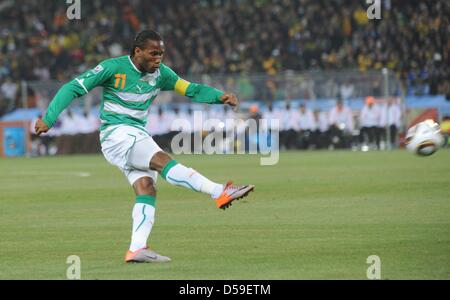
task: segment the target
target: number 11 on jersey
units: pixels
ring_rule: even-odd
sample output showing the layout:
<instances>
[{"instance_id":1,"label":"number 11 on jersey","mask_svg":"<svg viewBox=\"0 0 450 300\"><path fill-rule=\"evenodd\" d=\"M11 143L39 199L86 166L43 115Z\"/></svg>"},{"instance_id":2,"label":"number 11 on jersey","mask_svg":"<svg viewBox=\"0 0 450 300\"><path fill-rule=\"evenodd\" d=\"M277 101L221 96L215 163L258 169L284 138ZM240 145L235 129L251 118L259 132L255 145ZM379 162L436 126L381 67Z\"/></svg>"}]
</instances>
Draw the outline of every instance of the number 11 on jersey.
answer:
<instances>
[{"instance_id":1,"label":"number 11 on jersey","mask_svg":"<svg viewBox=\"0 0 450 300\"><path fill-rule=\"evenodd\" d=\"M124 89L126 80L126 74L115 74L115 78L116 78L114 86L114 88L118 88L121 81L121 89Z\"/></svg>"}]
</instances>

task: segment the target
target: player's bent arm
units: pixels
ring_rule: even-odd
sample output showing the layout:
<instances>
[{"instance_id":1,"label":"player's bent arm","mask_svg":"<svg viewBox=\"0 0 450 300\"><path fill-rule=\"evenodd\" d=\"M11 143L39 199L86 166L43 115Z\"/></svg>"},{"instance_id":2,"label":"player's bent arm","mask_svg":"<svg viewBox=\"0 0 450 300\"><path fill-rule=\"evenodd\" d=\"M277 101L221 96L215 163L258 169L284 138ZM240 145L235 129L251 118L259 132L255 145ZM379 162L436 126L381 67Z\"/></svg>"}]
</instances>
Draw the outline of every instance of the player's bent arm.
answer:
<instances>
[{"instance_id":1,"label":"player's bent arm","mask_svg":"<svg viewBox=\"0 0 450 300\"><path fill-rule=\"evenodd\" d=\"M56 123L58 117L64 109L68 107L73 100L87 93L80 84L74 80L72 80L61 87L49 105L46 113L42 121L50 128Z\"/></svg>"},{"instance_id":2,"label":"player's bent arm","mask_svg":"<svg viewBox=\"0 0 450 300\"><path fill-rule=\"evenodd\" d=\"M189 97L193 102L213 104L224 104L220 97L224 94L224 92L215 88L202 84L192 83L180 78L176 82L174 90L178 93L185 96Z\"/></svg>"},{"instance_id":3,"label":"player's bent arm","mask_svg":"<svg viewBox=\"0 0 450 300\"><path fill-rule=\"evenodd\" d=\"M162 64L160 68L161 76L162 77L161 88L162 91L174 91L181 95L186 96L190 98L195 102L213 104L221 104L225 103L221 100L221 96L225 93L219 90L203 84L192 83L179 77L173 70L164 64Z\"/></svg>"},{"instance_id":4,"label":"player's bent arm","mask_svg":"<svg viewBox=\"0 0 450 300\"><path fill-rule=\"evenodd\" d=\"M50 128L52 127L63 110L75 99L86 94L94 88L102 85L112 77L115 71L115 59L109 59L102 62L93 69L87 71L64 85L57 93L51 102L43 119L43 122Z\"/></svg>"}]
</instances>

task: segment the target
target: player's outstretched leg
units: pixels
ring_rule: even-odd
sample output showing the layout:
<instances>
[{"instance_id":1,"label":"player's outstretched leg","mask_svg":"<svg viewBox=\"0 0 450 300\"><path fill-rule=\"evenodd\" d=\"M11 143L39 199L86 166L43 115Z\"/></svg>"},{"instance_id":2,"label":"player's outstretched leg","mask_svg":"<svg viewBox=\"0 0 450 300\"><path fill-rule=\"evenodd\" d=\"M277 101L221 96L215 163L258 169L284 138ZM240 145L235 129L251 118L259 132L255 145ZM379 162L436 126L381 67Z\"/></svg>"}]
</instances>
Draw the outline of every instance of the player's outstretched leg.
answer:
<instances>
[{"instance_id":1,"label":"player's outstretched leg","mask_svg":"<svg viewBox=\"0 0 450 300\"><path fill-rule=\"evenodd\" d=\"M234 200L240 199L248 195L254 189L254 185L233 185L231 181L224 185L213 182L193 169L180 164L174 160L167 154L163 152L158 152L152 159L150 163L151 169L156 170L160 173L162 177L172 184L181 186L200 192L206 193L212 196L218 208L225 209L229 207Z\"/></svg>"},{"instance_id":2,"label":"player's outstretched leg","mask_svg":"<svg viewBox=\"0 0 450 300\"><path fill-rule=\"evenodd\" d=\"M131 243L130 247L125 256L125 262L130 263L155 262L159 263L172 261L169 257L163 256L158 254L147 247L147 240L150 234L155 218L155 212L156 192L152 179L148 177L141 177L133 185L135 191L137 195L136 198L136 202L133 209L132 216L133 222Z\"/></svg>"}]
</instances>

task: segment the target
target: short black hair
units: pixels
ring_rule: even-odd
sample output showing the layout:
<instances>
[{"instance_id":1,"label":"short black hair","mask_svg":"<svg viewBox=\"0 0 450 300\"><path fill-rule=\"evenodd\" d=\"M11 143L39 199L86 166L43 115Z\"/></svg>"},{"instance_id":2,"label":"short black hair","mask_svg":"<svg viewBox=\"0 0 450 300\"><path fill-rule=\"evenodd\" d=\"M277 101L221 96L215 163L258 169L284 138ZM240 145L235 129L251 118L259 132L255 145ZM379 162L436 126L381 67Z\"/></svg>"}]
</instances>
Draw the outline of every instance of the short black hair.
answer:
<instances>
[{"instance_id":1,"label":"short black hair","mask_svg":"<svg viewBox=\"0 0 450 300\"><path fill-rule=\"evenodd\" d=\"M134 56L135 48L137 47L141 48L145 47L145 42L146 44L147 40L161 41L162 39L161 35L157 32L153 30L143 30L137 34L134 40L131 48L130 51L131 56Z\"/></svg>"}]
</instances>

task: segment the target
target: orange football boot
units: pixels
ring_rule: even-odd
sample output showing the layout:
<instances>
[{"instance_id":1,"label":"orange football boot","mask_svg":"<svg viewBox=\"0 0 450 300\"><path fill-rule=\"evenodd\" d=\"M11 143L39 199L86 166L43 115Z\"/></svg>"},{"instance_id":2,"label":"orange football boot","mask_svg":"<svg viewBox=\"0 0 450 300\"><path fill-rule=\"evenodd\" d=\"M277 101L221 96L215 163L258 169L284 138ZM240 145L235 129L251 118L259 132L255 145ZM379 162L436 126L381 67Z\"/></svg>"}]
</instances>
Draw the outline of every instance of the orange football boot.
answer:
<instances>
[{"instance_id":1,"label":"orange football boot","mask_svg":"<svg viewBox=\"0 0 450 300\"><path fill-rule=\"evenodd\" d=\"M223 209L229 208L234 200L237 200L247 196L249 193L253 191L255 186L253 185L233 185L231 181L229 181L225 186L224 190L218 198L214 199L218 208Z\"/></svg>"}]
</instances>

